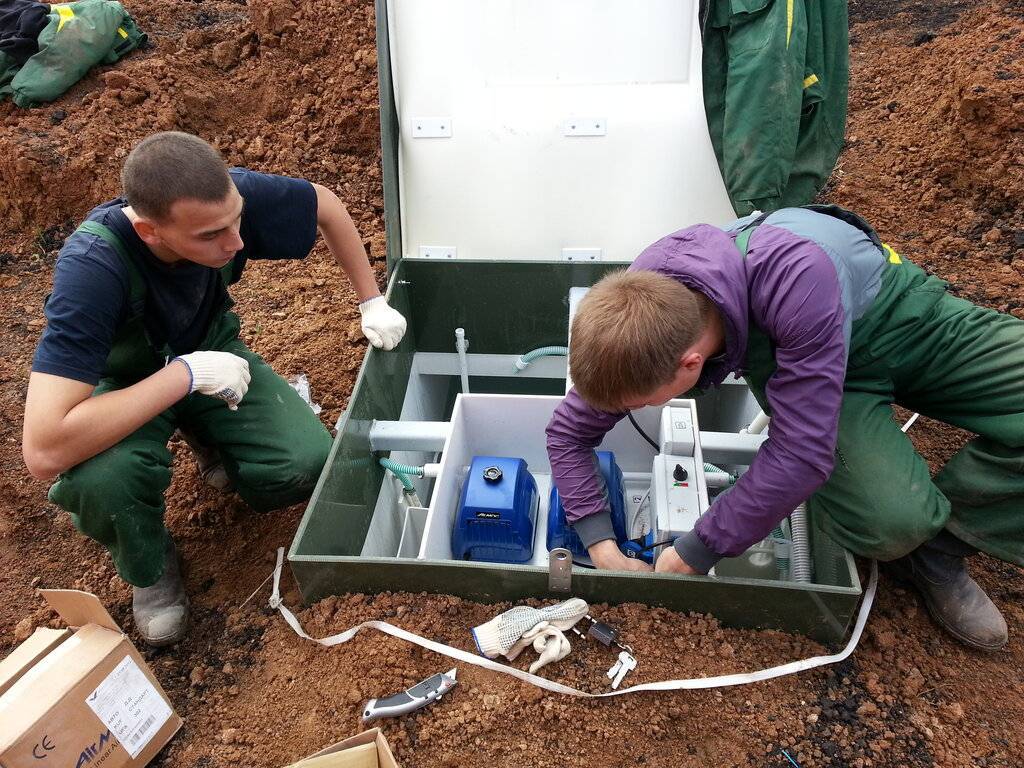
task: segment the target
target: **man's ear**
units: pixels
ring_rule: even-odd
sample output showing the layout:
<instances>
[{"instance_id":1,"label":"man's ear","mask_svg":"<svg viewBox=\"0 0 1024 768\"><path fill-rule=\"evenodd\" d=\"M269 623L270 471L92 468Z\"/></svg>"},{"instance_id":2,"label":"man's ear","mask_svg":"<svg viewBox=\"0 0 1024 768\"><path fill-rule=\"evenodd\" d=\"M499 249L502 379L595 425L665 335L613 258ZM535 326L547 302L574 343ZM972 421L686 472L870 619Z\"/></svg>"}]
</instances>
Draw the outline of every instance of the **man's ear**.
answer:
<instances>
[{"instance_id":1,"label":"man's ear","mask_svg":"<svg viewBox=\"0 0 1024 768\"><path fill-rule=\"evenodd\" d=\"M150 220L143 218L136 218L131 222L134 229L138 235L146 244L151 246L155 244L158 244L162 241L157 233L154 225Z\"/></svg>"},{"instance_id":2,"label":"man's ear","mask_svg":"<svg viewBox=\"0 0 1024 768\"><path fill-rule=\"evenodd\" d=\"M679 360L679 367L688 371L699 371L705 361L703 354L691 348L685 351L681 356Z\"/></svg>"}]
</instances>

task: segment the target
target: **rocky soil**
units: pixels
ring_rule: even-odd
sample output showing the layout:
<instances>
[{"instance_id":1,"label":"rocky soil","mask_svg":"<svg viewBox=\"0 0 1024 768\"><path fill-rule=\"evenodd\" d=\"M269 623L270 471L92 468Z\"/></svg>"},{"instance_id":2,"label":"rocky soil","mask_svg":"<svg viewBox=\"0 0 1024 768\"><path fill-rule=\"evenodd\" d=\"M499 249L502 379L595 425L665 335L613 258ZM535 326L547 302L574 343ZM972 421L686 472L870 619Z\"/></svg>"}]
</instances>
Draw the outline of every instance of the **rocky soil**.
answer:
<instances>
[{"instance_id":1,"label":"rocky soil","mask_svg":"<svg viewBox=\"0 0 1024 768\"><path fill-rule=\"evenodd\" d=\"M349 207L384 280L383 203L380 176L373 4L348 0L296 3L286 0L125 0L153 44L116 65L95 70L55 103L28 111L0 103L0 329L0 654L8 651L35 626L55 621L34 590L39 586L87 589L98 594L133 638L129 588L117 578L105 552L75 532L67 516L45 500L46 486L30 478L20 458L20 431L28 369L43 322L41 307L61 242L91 205L117 194L120 163L133 144L154 130L175 128L195 132L216 143L232 163L309 178L335 188ZM499 675L461 665L459 687L440 704L382 727L404 766L785 766L792 759L805 768L849 766L1018 766L1024 764L1024 575L1019 568L979 556L972 568L1009 620L1012 641L1000 654L972 653L940 634L917 598L885 578L862 644L848 662L818 671L721 691L639 695L607 701L581 701L547 693ZM955 294L1024 318L1024 4L1020 1L926 2L851 0L851 85L847 146L823 198L861 211L897 250L950 281ZM172 649L145 653L186 724L154 765L278 767L360 730L360 702L398 690L450 666L444 659L369 630L331 651L301 640L266 605L267 587L246 602L272 569L274 548L290 543L302 507L262 516L200 484L185 444L175 444L175 479L168 494L168 523L185 556L196 622L189 640ZM235 289L247 342L285 375L307 373L326 425L333 426L347 402L363 352L353 295L322 245L303 263L252 264ZM724 629L713 619L632 604L595 610L623 628L641 660L636 681L737 672L826 651L800 636ZM473 646L467 630L501 609L442 595L391 594L334 596L299 613L309 633L321 636L376 617L467 649ZM605 650L584 646L550 672L565 683L597 691L610 660ZM935 469L965 441L965 433L922 419L910 434ZM297 607L298 593L286 577L285 601Z\"/></svg>"}]
</instances>

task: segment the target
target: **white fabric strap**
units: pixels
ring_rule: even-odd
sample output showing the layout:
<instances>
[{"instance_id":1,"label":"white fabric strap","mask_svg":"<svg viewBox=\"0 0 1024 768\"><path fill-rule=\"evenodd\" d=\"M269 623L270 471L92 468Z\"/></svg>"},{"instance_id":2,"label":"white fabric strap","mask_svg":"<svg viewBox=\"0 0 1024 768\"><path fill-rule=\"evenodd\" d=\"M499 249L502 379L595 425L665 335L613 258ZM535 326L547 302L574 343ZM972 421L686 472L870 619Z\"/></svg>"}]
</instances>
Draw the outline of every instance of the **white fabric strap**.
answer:
<instances>
[{"instance_id":1,"label":"white fabric strap","mask_svg":"<svg viewBox=\"0 0 1024 768\"><path fill-rule=\"evenodd\" d=\"M698 678L670 680L639 684L626 688L598 694L590 693L499 663L473 653L422 637L384 621L370 620L323 639L313 638L304 631L296 617L281 601L279 587L285 548L278 548L270 607L279 610L290 627L301 637L329 648L350 641L361 629L371 628L418 645L442 655L517 678L546 690L577 697L602 698L646 691L689 690L727 687L758 682L840 662L849 657L859 643L876 594L878 579L878 563L872 560L870 577L850 640L841 652L831 655L812 657L753 672Z\"/></svg>"}]
</instances>

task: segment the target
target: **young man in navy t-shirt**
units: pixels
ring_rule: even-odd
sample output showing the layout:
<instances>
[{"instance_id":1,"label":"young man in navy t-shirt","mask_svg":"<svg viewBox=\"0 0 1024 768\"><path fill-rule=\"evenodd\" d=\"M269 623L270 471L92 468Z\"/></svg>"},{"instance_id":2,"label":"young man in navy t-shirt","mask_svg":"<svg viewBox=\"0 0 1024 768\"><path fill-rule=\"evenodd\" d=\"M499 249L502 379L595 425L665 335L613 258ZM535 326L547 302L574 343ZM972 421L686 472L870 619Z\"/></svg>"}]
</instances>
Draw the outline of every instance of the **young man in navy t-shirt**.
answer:
<instances>
[{"instance_id":1,"label":"young man in navy t-shirt","mask_svg":"<svg viewBox=\"0 0 1024 768\"><path fill-rule=\"evenodd\" d=\"M169 645L184 636L189 611L174 545L163 522L164 493L171 479L168 440L179 427L219 453L227 479L248 504L264 511L303 501L313 489L330 449L332 437L295 391L238 338L239 323L227 291L250 259L298 259L310 253L319 230L359 296L363 332L374 345L390 351L405 334L406 320L382 298L360 237L344 205L332 191L304 180L227 168L217 150L196 136L170 131L147 137L129 154L122 172L123 197L98 206L66 241L55 268L53 290L46 304L47 326L37 348L29 380L22 448L29 471L39 479L57 478L49 498L69 512L77 528L109 548L119 575L134 586L133 611L140 634L152 645Z\"/></svg>"}]
</instances>

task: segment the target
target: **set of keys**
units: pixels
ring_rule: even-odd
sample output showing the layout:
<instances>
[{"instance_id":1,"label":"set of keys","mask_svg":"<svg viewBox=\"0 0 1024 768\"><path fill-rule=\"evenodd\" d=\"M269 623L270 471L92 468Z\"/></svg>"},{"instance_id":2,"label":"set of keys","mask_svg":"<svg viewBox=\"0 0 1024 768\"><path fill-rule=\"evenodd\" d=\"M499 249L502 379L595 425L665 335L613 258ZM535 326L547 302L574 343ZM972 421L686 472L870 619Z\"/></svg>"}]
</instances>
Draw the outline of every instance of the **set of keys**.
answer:
<instances>
[{"instance_id":1,"label":"set of keys","mask_svg":"<svg viewBox=\"0 0 1024 768\"><path fill-rule=\"evenodd\" d=\"M638 662L632 652L632 648L619 640L619 630L603 622L598 621L588 615L583 618L590 622L586 632L581 632L576 626L572 627L572 631L581 637L589 637L609 648L614 645L621 649L616 661L607 672L606 676L611 680L611 688L617 689L627 674L637 667Z\"/></svg>"},{"instance_id":2,"label":"set of keys","mask_svg":"<svg viewBox=\"0 0 1024 768\"><path fill-rule=\"evenodd\" d=\"M608 671L606 674L611 681L611 687L616 690L625 676L637 666L637 661L633 655L629 652L624 650L620 652L617 660Z\"/></svg>"}]
</instances>

